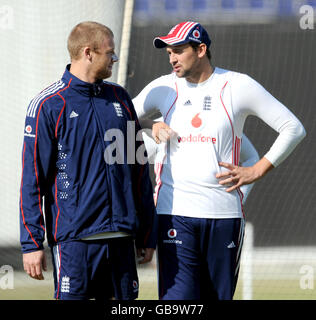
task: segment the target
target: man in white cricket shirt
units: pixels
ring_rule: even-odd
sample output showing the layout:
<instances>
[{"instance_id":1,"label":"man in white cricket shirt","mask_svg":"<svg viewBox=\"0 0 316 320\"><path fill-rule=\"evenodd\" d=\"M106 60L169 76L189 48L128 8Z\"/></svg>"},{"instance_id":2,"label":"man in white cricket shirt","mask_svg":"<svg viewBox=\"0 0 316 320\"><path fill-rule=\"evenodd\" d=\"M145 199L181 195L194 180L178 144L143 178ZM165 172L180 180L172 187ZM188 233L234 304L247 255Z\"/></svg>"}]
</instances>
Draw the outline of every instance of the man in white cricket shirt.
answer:
<instances>
[{"instance_id":1,"label":"man in white cricket shirt","mask_svg":"<svg viewBox=\"0 0 316 320\"><path fill-rule=\"evenodd\" d=\"M281 103L270 94L257 82L247 75L212 66L209 48L211 41L206 31L199 23L188 21L175 25L166 36L156 37L153 44L157 48L166 48L173 73L158 78L147 85L133 101L139 118L143 127L152 128L152 136L160 148L155 164L156 182L155 195L159 220L158 258L159 262L159 299L232 299L236 286L244 229L244 218L243 205L245 198L245 186L253 183L282 162L305 136L304 128L298 119ZM249 115L257 116L280 134L262 159L241 167L241 151L244 123ZM160 111L164 121L156 122L150 120L152 115Z\"/></svg>"}]
</instances>

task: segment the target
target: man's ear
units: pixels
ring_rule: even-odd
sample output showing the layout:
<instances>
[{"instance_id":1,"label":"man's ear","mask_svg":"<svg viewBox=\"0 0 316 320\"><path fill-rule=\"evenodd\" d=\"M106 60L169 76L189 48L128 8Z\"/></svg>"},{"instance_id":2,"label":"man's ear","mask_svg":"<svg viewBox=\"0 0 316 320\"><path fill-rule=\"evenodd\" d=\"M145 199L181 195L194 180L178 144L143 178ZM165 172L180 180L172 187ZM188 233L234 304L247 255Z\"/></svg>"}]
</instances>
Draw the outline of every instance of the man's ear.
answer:
<instances>
[{"instance_id":1,"label":"man's ear","mask_svg":"<svg viewBox=\"0 0 316 320\"><path fill-rule=\"evenodd\" d=\"M84 57L90 61L92 60L92 51L90 47L84 47L83 49L83 53Z\"/></svg>"},{"instance_id":2,"label":"man's ear","mask_svg":"<svg viewBox=\"0 0 316 320\"><path fill-rule=\"evenodd\" d=\"M206 44L202 43L201 43L198 48L198 55L201 59L206 53L207 48Z\"/></svg>"}]
</instances>

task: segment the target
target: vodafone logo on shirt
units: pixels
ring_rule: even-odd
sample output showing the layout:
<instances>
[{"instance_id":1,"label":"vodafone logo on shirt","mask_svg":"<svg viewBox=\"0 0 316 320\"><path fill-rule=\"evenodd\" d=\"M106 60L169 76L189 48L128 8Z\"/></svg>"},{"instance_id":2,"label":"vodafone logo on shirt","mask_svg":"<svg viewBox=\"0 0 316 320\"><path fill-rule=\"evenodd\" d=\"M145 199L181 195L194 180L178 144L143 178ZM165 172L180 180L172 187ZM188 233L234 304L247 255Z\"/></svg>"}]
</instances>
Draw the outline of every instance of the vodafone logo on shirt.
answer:
<instances>
[{"instance_id":1,"label":"vodafone logo on shirt","mask_svg":"<svg viewBox=\"0 0 316 320\"><path fill-rule=\"evenodd\" d=\"M192 118L191 123L192 127L196 128L196 129L201 127L203 123L202 119L201 118L200 116L199 118L200 113L197 114Z\"/></svg>"},{"instance_id":2,"label":"vodafone logo on shirt","mask_svg":"<svg viewBox=\"0 0 316 320\"><path fill-rule=\"evenodd\" d=\"M191 134L187 136L180 136L177 138L179 143L190 142L198 143L203 142L216 144L216 138L209 136L205 136L200 133L195 135ZM193 130L195 130L200 131L204 126L205 120L204 122L199 112L191 119L190 123Z\"/></svg>"},{"instance_id":3,"label":"vodafone logo on shirt","mask_svg":"<svg viewBox=\"0 0 316 320\"><path fill-rule=\"evenodd\" d=\"M175 239L177 235L177 233L176 229L172 228L167 231L167 234L169 239L163 240L163 243L168 244L175 244L180 245L182 244L182 240Z\"/></svg>"},{"instance_id":4,"label":"vodafone logo on shirt","mask_svg":"<svg viewBox=\"0 0 316 320\"><path fill-rule=\"evenodd\" d=\"M168 237L171 238L175 238L177 234L177 233L176 229L170 229L167 234L168 234Z\"/></svg>"}]
</instances>

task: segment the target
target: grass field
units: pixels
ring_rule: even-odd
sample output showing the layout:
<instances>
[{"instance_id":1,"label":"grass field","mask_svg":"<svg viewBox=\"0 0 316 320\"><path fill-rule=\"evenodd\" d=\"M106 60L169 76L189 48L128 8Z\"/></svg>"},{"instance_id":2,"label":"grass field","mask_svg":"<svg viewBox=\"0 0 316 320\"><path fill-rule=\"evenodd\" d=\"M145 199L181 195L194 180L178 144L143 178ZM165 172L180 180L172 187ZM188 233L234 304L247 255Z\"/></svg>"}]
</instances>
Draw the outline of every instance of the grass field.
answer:
<instances>
[{"instance_id":1,"label":"grass field","mask_svg":"<svg viewBox=\"0 0 316 320\"><path fill-rule=\"evenodd\" d=\"M253 265L251 271L245 267L245 260L242 259L240 274L234 298L236 300L240 300L244 298L243 290L250 290L243 287L243 279L249 280L248 272L252 272L252 299L257 300L316 300L316 276L313 280L313 289L302 289L300 283L302 266L309 266L313 272L313 279L316 268L316 248L312 247L296 248L256 248L252 255L253 261ZM48 271L44 273L45 280L39 281L29 278L22 270L14 272L14 289L3 289L3 275L0 271L0 300L49 300L53 299L53 285L52 264L48 259ZM139 300L158 300L156 258L148 265L139 265L138 269L139 281Z\"/></svg>"},{"instance_id":2,"label":"grass field","mask_svg":"<svg viewBox=\"0 0 316 320\"><path fill-rule=\"evenodd\" d=\"M299 282L300 281L291 279L287 280L281 279L283 280L253 280L253 300L307 300L316 299L316 289L312 290L308 289L300 289ZM7 290L0 289L0 300L49 300L53 299L53 286L52 279L48 279L43 281L38 281L30 279L26 279L23 283L20 278L15 284L14 289L5 289ZM157 300L157 286L156 279L148 281L148 274L144 276L140 273L139 277L140 279L140 283L139 300ZM242 281L239 281L237 287L234 299L238 300L242 299ZM22 274L18 276L24 278Z\"/></svg>"}]
</instances>

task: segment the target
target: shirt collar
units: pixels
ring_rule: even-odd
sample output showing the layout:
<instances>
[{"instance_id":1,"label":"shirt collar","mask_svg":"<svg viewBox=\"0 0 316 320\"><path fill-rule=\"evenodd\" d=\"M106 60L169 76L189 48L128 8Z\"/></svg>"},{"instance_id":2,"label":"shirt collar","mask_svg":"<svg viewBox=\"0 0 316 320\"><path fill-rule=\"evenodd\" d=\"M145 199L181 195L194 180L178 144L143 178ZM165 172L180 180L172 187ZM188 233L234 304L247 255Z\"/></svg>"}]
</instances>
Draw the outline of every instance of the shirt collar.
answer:
<instances>
[{"instance_id":1,"label":"shirt collar","mask_svg":"<svg viewBox=\"0 0 316 320\"><path fill-rule=\"evenodd\" d=\"M102 89L103 80L99 80L94 83L89 83L81 80L69 72L71 64L68 64L63 75L62 79L65 83L69 83L70 79L71 80L70 87L84 95L89 96L96 96L100 94Z\"/></svg>"}]
</instances>

